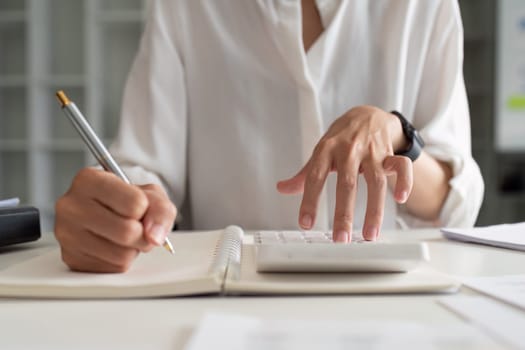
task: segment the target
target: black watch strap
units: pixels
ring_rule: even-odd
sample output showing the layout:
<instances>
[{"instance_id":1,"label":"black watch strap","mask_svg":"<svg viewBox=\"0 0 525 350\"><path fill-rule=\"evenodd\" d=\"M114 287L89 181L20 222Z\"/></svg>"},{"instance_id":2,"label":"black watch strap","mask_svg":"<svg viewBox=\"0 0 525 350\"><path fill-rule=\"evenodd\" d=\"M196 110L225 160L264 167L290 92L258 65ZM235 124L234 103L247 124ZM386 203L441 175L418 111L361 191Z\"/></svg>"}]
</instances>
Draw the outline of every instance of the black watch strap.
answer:
<instances>
[{"instance_id":1,"label":"black watch strap","mask_svg":"<svg viewBox=\"0 0 525 350\"><path fill-rule=\"evenodd\" d=\"M409 145L408 145L407 149L394 153L397 155L405 156L414 161L418 158L425 144L424 141L418 132L413 126L402 114L397 111L391 111L391 113L398 117L401 123L403 133Z\"/></svg>"}]
</instances>

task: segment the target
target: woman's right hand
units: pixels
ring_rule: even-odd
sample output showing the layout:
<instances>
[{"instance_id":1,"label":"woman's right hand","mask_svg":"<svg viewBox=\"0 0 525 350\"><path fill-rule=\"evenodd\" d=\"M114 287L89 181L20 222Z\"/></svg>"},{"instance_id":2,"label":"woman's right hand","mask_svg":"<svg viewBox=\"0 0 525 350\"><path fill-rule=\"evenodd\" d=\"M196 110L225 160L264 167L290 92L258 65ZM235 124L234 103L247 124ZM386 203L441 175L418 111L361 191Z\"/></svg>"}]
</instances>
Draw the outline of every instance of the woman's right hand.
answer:
<instances>
[{"instance_id":1,"label":"woman's right hand","mask_svg":"<svg viewBox=\"0 0 525 350\"><path fill-rule=\"evenodd\" d=\"M170 200L163 188L157 185L148 185L138 186L127 184L114 174L93 168L84 168L75 176L70 189L56 202L55 235L60 244L63 261L74 271L115 273L127 271L139 253L150 251L153 247L162 245L174 222L177 212L176 208Z\"/></svg>"}]
</instances>

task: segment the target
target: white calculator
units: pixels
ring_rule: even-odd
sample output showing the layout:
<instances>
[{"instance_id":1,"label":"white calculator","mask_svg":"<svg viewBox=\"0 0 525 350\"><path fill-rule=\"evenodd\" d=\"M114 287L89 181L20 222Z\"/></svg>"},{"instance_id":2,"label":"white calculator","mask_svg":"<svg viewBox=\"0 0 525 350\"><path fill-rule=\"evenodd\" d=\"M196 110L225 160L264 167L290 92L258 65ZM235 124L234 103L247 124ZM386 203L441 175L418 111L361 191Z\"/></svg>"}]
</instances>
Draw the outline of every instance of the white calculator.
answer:
<instances>
[{"instance_id":1,"label":"white calculator","mask_svg":"<svg viewBox=\"0 0 525 350\"><path fill-rule=\"evenodd\" d=\"M373 242L369 242L357 237L352 237L352 243L334 243L331 233L316 231L259 231L254 234L254 241L256 249L256 266L258 272L406 272L417 267L424 262L430 260L427 243L417 242L391 242L382 240Z\"/></svg>"}]
</instances>

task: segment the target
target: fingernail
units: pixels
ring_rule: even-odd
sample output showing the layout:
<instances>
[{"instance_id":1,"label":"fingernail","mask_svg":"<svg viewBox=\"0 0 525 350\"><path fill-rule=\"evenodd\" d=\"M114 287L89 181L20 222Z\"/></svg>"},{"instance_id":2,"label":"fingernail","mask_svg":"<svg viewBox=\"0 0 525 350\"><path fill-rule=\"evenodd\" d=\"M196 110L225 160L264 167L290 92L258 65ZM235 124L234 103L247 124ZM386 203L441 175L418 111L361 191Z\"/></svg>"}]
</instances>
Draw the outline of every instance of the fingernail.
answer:
<instances>
[{"instance_id":1,"label":"fingernail","mask_svg":"<svg viewBox=\"0 0 525 350\"><path fill-rule=\"evenodd\" d=\"M334 232L333 237L334 242L337 242L348 243L349 239L349 232L342 230L338 230L340 231Z\"/></svg>"},{"instance_id":2,"label":"fingernail","mask_svg":"<svg viewBox=\"0 0 525 350\"><path fill-rule=\"evenodd\" d=\"M166 231L163 227L163 226L157 224L152 227L150 232L150 236L157 245L161 245L164 243L166 235Z\"/></svg>"},{"instance_id":3,"label":"fingernail","mask_svg":"<svg viewBox=\"0 0 525 350\"><path fill-rule=\"evenodd\" d=\"M312 225L312 219L311 215L307 214L306 214L302 216L300 223L302 228L306 229L310 229Z\"/></svg>"},{"instance_id":4,"label":"fingernail","mask_svg":"<svg viewBox=\"0 0 525 350\"><path fill-rule=\"evenodd\" d=\"M400 201L401 203L405 203L408 197L408 192L406 191L402 191L400 195Z\"/></svg>"},{"instance_id":5,"label":"fingernail","mask_svg":"<svg viewBox=\"0 0 525 350\"><path fill-rule=\"evenodd\" d=\"M365 232L366 236L364 237L368 240L375 241L377 238L378 233L378 229L375 227L367 227L367 228Z\"/></svg>"}]
</instances>

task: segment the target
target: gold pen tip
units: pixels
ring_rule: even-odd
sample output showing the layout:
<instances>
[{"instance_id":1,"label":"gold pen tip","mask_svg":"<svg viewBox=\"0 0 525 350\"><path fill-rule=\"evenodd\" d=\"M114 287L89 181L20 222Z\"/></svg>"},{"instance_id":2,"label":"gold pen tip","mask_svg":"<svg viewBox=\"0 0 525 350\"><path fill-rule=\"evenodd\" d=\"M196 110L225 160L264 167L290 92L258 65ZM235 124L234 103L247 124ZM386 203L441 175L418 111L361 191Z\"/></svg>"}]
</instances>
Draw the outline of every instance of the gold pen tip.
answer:
<instances>
[{"instance_id":1,"label":"gold pen tip","mask_svg":"<svg viewBox=\"0 0 525 350\"><path fill-rule=\"evenodd\" d=\"M163 246L166 250L172 254L175 254L174 249L170 241L166 238L163 244Z\"/></svg>"},{"instance_id":2,"label":"gold pen tip","mask_svg":"<svg viewBox=\"0 0 525 350\"><path fill-rule=\"evenodd\" d=\"M60 90L56 92L56 95L61 104L62 108L70 103L70 101L66 95L65 95L64 91Z\"/></svg>"}]
</instances>

